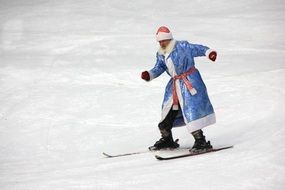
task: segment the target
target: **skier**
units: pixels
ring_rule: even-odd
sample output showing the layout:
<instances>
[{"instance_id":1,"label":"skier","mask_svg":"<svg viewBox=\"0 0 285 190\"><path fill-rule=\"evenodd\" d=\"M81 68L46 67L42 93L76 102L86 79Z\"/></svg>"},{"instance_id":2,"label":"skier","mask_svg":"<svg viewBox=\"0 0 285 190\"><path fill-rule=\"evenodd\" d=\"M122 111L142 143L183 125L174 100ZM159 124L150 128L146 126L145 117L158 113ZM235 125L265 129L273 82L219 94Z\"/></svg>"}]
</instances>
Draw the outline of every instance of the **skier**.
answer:
<instances>
[{"instance_id":1,"label":"skier","mask_svg":"<svg viewBox=\"0 0 285 190\"><path fill-rule=\"evenodd\" d=\"M186 41L176 41L173 37L169 29L165 25L158 28L156 35L156 39L159 43L160 47L156 55L156 64L151 70L142 72L140 77L146 81L149 81L160 76L165 70L171 78L166 87L162 107L162 118L158 126L162 137L152 146L148 148L151 150L156 150L168 148L178 148L179 144L173 140L171 129L174 127L186 125L188 130L193 136L195 140L193 147L190 150L190 152L199 152L206 151L212 148L210 141L207 142L202 130L205 127L215 123L216 121L214 110L208 96L206 87L199 72L195 67L194 57L203 56L207 56L210 60L215 61L217 56L217 52L203 45L192 44Z\"/></svg>"}]
</instances>

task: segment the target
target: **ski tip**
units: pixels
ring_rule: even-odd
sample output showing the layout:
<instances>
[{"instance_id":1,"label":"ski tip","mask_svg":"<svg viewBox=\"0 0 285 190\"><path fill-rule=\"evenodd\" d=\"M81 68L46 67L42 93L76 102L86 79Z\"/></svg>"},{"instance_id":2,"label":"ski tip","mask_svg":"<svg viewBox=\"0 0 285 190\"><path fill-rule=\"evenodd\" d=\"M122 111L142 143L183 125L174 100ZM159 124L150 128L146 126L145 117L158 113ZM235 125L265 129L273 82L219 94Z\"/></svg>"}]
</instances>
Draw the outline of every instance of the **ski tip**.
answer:
<instances>
[{"instance_id":1,"label":"ski tip","mask_svg":"<svg viewBox=\"0 0 285 190\"><path fill-rule=\"evenodd\" d=\"M219 148L217 149L226 149L233 148L235 146L233 145L229 145L231 146L227 146Z\"/></svg>"},{"instance_id":2,"label":"ski tip","mask_svg":"<svg viewBox=\"0 0 285 190\"><path fill-rule=\"evenodd\" d=\"M104 152L102 154L108 158L111 158L112 156Z\"/></svg>"},{"instance_id":3,"label":"ski tip","mask_svg":"<svg viewBox=\"0 0 285 190\"><path fill-rule=\"evenodd\" d=\"M214 152L222 150L229 149L235 147L232 145L230 146L226 146L217 148L213 148L210 152Z\"/></svg>"},{"instance_id":4,"label":"ski tip","mask_svg":"<svg viewBox=\"0 0 285 190\"><path fill-rule=\"evenodd\" d=\"M163 160L163 158L161 156L155 155L155 158L159 160Z\"/></svg>"}]
</instances>

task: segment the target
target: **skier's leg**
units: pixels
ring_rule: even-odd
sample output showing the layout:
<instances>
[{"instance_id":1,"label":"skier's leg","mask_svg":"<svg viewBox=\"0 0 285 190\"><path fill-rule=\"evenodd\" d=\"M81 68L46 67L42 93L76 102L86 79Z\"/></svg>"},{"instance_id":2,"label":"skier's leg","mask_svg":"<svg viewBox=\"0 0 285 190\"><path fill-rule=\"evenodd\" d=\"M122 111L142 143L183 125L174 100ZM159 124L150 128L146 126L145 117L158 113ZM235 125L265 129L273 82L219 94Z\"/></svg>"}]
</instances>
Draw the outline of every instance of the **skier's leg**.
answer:
<instances>
[{"instance_id":1,"label":"skier's leg","mask_svg":"<svg viewBox=\"0 0 285 190\"><path fill-rule=\"evenodd\" d=\"M179 111L177 110L173 110L171 109L164 120L158 124L158 127L160 131L161 135L162 138L153 145L154 146L149 147L151 151L152 150L157 150L165 148L175 148L179 147L179 145L178 143L173 141L172 133L171 130L173 126L173 123Z\"/></svg>"},{"instance_id":2,"label":"skier's leg","mask_svg":"<svg viewBox=\"0 0 285 190\"><path fill-rule=\"evenodd\" d=\"M174 120L178 113L178 110L173 110L171 109L163 121L158 124L158 127L161 133L161 136L165 138L171 135L172 135L171 130L172 129Z\"/></svg>"}]
</instances>

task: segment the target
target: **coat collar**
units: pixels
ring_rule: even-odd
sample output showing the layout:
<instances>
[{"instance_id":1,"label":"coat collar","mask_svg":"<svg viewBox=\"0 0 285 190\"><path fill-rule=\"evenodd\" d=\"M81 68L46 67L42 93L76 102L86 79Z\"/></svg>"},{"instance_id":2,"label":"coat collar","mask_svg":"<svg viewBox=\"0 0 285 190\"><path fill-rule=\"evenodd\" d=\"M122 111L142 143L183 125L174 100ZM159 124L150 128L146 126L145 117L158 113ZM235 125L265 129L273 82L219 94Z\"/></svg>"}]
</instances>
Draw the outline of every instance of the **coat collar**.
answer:
<instances>
[{"instance_id":1,"label":"coat collar","mask_svg":"<svg viewBox=\"0 0 285 190\"><path fill-rule=\"evenodd\" d=\"M163 49L160 47L158 51L158 54L163 55L169 54L174 50L176 42L176 40L171 40L167 47L164 49Z\"/></svg>"}]
</instances>

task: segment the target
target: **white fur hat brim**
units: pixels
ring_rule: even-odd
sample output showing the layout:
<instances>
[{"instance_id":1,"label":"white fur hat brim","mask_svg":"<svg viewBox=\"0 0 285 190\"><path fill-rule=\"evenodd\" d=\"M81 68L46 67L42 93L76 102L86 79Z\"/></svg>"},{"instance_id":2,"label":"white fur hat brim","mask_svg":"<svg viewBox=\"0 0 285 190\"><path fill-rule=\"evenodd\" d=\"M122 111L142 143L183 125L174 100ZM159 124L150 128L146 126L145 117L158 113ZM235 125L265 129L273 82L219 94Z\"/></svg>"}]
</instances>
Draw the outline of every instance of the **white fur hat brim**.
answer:
<instances>
[{"instance_id":1,"label":"white fur hat brim","mask_svg":"<svg viewBox=\"0 0 285 190\"><path fill-rule=\"evenodd\" d=\"M172 33L170 32L168 33L164 32L160 32L156 34L156 39L158 42L164 40L173 39Z\"/></svg>"}]
</instances>

